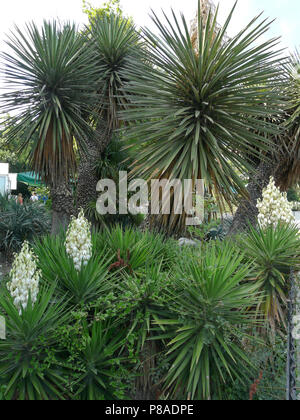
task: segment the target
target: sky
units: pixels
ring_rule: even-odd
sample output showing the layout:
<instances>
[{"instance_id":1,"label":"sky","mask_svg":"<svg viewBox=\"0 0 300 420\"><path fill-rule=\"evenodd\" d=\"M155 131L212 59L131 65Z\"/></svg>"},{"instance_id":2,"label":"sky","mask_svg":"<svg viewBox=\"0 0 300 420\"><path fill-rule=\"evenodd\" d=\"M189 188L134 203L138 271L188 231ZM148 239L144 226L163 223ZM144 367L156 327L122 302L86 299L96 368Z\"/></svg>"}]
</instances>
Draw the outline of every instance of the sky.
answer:
<instances>
[{"instance_id":1,"label":"sky","mask_svg":"<svg viewBox=\"0 0 300 420\"><path fill-rule=\"evenodd\" d=\"M250 19L262 11L265 11L265 17L276 18L274 23L270 32L270 36L282 36L282 45L292 50L300 44L300 27L299 23L300 11L300 0L239 0L229 31L229 36L234 34L250 21ZM0 49L6 48L3 42L6 33L12 28L14 23L22 26L27 21L32 20L39 22L46 18L46 19L58 17L62 20L73 20L79 23L86 23L86 17L82 12L82 0L2 0L0 8ZM161 9L168 10L172 7L177 11L182 11L185 15L188 21L192 19L197 8L197 0L121 0L124 11L129 15L133 17L137 25L142 26L146 25L151 27L151 20L149 17L150 7L159 12ZM219 0L220 8L219 21L222 25L226 16L232 7L234 0ZM103 0L89 0L93 6L102 6ZM214 0L215 4L218 4L218 0Z\"/></svg>"},{"instance_id":2,"label":"sky","mask_svg":"<svg viewBox=\"0 0 300 420\"><path fill-rule=\"evenodd\" d=\"M300 45L300 27L299 23L300 11L300 0L239 0L227 35L232 36L239 32L252 18L262 12L265 18L276 19L266 37L282 37L281 48L286 48L292 51ZM87 24L87 17L82 10L82 0L1 0L0 7L0 51L8 51L5 42L6 34L13 29L13 25L16 24L21 27L27 22L32 20L39 23L46 19L58 18L62 21L67 20L74 21L79 24ZM121 0L121 4L125 14L132 17L138 26L147 26L154 30L154 26L149 15L152 9L159 14L162 9L168 12L171 7L177 12L183 12L188 23L194 18L197 10L198 0ZM224 22L236 0L214 0L214 3L220 7L218 20L220 24ZM101 7L105 0L88 0L95 7ZM3 89L3 83L0 79L0 94Z\"/></svg>"}]
</instances>

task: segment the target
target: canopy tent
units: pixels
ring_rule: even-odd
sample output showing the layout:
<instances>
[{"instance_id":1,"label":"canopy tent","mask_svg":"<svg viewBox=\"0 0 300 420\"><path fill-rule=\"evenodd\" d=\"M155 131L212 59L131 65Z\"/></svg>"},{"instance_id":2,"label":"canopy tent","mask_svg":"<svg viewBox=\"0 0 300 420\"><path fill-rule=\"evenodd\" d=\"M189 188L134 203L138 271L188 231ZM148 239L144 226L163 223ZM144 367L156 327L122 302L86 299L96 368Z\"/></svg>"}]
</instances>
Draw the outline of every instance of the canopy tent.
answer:
<instances>
[{"instance_id":1,"label":"canopy tent","mask_svg":"<svg viewBox=\"0 0 300 420\"><path fill-rule=\"evenodd\" d=\"M38 174L37 176L34 172L25 172L23 173L19 173L17 177L18 182L21 182L26 184L30 186L39 186L44 184L39 180Z\"/></svg>"}]
</instances>

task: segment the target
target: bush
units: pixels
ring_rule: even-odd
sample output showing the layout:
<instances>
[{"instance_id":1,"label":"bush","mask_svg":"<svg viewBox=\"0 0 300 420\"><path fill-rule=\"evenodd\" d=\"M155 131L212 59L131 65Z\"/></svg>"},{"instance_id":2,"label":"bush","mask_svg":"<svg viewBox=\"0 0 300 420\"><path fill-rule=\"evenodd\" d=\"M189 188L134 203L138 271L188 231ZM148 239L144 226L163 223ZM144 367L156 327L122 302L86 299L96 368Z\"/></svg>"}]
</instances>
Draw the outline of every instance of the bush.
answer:
<instances>
[{"instance_id":1,"label":"bush","mask_svg":"<svg viewBox=\"0 0 300 420\"><path fill-rule=\"evenodd\" d=\"M34 251L38 258L38 266L42 274L42 280L48 287L56 283L56 288L55 292L58 296L62 296L66 295L71 306L92 304L104 293L108 293L111 287L108 269L111 259L107 254L105 247L98 252L94 252L92 257L86 266L82 266L81 270L76 271L73 260L68 256L65 247L65 236L61 235L55 237L47 236L37 241L34 246Z\"/></svg>"},{"instance_id":2,"label":"bush","mask_svg":"<svg viewBox=\"0 0 300 420\"><path fill-rule=\"evenodd\" d=\"M23 206L19 205L13 200L1 197L0 200L0 251L5 253L10 257L13 252L18 252L21 248L24 241L26 240L30 242L37 236L40 236L50 231L50 215L44 205L36 203L25 202Z\"/></svg>"},{"instance_id":3,"label":"bush","mask_svg":"<svg viewBox=\"0 0 300 420\"><path fill-rule=\"evenodd\" d=\"M280 224L275 227L270 226L265 230L258 228L257 230L252 227L247 235L241 237L240 247L245 249L245 254L247 261L254 263L254 269L251 273L250 279L260 286L261 296L258 308L264 315L274 328L276 322L285 324L285 312L287 300L288 288L288 282L291 270L300 271L300 245L299 228L295 226L289 226L284 224Z\"/></svg>"},{"instance_id":4,"label":"bush","mask_svg":"<svg viewBox=\"0 0 300 420\"><path fill-rule=\"evenodd\" d=\"M15 306L12 297L7 293L0 295L0 314L6 317L7 331L7 340L0 340L0 385L5 385L4 398L11 400L32 400L65 399L64 374L59 362L59 347L55 336L55 332L59 326L68 322L68 315L66 311L66 304L61 301L53 302L54 285L51 289L45 289L41 292L35 305L29 300L28 307L20 313Z\"/></svg>"},{"instance_id":5,"label":"bush","mask_svg":"<svg viewBox=\"0 0 300 420\"><path fill-rule=\"evenodd\" d=\"M177 242L148 232L142 233L134 229L123 229L118 226L104 232L92 232L93 255L87 264L76 270L73 261L65 251L65 235L40 238L33 245L40 271L40 291L35 306L29 301L28 308L19 313L8 293L5 283L0 286L0 315L5 315L7 322L7 341L0 341L0 399L59 399L88 400L137 398L142 399L248 399L250 387L263 370L263 376L254 399L278 398L282 391L276 393L276 388L282 386L284 356L280 356L278 350L258 337L264 324L259 308L264 308L265 288L277 282L285 297L288 288L280 283L288 274L291 267L299 268L299 241L295 228L280 226L263 231L254 229L234 242L227 240L202 243L201 247L178 247ZM279 289L275 287L273 292L279 294Z\"/></svg>"},{"instance_id":6,"label":"bush","mask_svg":"<svg viewBox=\"0 0 300 420\"><path fill-rule=\"evenodd\" d=\"M296 190L291 188L291 189L288 190L287 194L287 198L289 202L298 202L299 200L299 198Z\"/></svg>"},{"instance_id":7,"label":"bush","mask_svg":"<svg viewBox=\"0 0 300 420\"><path fill-rule=\"evenodd\" d=\"M162 260L163 267L167 268L175 262L176 258L176 254L179 250L176 241L167 240L161 235L148 232L143 233L137 229L131 228L124 229L120 226L116 226L99 233L95 239L95 246L98 251L106 248L109 256L115 264L116 268L126 268L128 272L132 272L137 273L144 270L147 265L149 265L149 261L154 261L158 259L159 264Z\"/></svg>"},{"instance_id":8,"label":"bush","mask_svg":"<svg viewBox=\"0 0 300 420\"><path fill-rule=\"evenodd\" d=\"M166 377L165 384L166 395L170 395L177 398L200 399L211 399L213 394L221 398L221 385L225 380L224 372L227 372L232 381L235 377L240 381L247 378L243 373L251 370L251 362L245 351L243 341L247 337L241 326L251 327L254 323L254 313L249 310L249 306L257 304L257 288L255 284L244 283L245 278L251 269L250 265L242 264L243 256L228 243L224 243L223 247L213 244L208 246L200 259L182 262L178 273L175 272L174 287L166 291L166 300L169 311L164 318L160 318L157 322L164 332L159 338L167 340L167 352L171 367Z\"/></svg>"},{"instance_id":9,"label":"bush","mask_svg":"<svg viewBox=\"0 0 300 420\"><path fill-rule=\"evenodd\" d=\"M241 385L240 381L235 381L223 388L223 394L226 400L250 400L250 391L255 381L258 380L257 386L255 391L251 397L254 400L285 400L286 396L286 368L287 346L287 340L283 338L278 334L272 342L256 343L256 345L249 348L249 356L251 361L256 368L256 372L253 377L248 377L248 381L243 385Z\"/></svg>"},{"instance_id":10,"label":"bush","mask_svg":"<svg viewBox=\"0 0 300 420\"><path fill-rule=\"evenodd\" d=\"M83 319L69 328L64 327L57 331L57 338L66 351L64 363L67 369L68 373L66 384L68 390L73 399L84 400L104 400L125 399L126 395L126 383L125 378L128 379L129 373L127 366L127 358L120 355L125 341L125 331L118 328L118 325L113 325L109 322L98 321L94 321L89 324L85 319Z\"/></svg>"}]
</instances>

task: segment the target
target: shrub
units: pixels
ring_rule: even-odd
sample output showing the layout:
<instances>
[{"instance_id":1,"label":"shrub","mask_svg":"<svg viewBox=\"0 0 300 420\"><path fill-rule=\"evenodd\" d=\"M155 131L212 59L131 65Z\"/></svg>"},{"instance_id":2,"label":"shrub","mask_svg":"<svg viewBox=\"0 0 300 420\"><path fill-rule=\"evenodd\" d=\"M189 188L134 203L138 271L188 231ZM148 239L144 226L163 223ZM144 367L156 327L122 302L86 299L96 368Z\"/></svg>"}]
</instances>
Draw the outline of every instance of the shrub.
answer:
<instances>
[{"instance_id":1,"label":"shrub","mask_svg":"<svg viewBox=\"0 0 300 420\"><path fill-rule=\"evenodd\" d=\"M73 399L88 400L106 400L125 399L125 395L126 387L124 378L128 376L128 371L126 367L127 358L120 355L122 347L124 344L125 333L124 329L119 329L117 325L112 325L108 322L94 322L90 327L86 322L81 331L81 336L74 339L81 343L78 349L74 354L74 346L69 347L70 362L72 373L68 381L72 391Z\"/></svg>"},{"instance_id":2,"label":"shrub","mask_svg":"<svg viewBox=\"0 0 300 420\"><path fill-rule=\"evenodd\" d=\"M162 261L163 267L168 268L176 259L176 253L178 250L178 246L175 241L168 241L161 235L148 232L143 233L137 229L131 228L124 229L120 226L116 226L97 235L95 245L97 250L101 250L107 248L108 255L112 258L113 262L116 262L116 267L125 267L129 271L136 273L143 271L149 262L149 261L158 259L160 263Z\"/></svg>"},{"instance_id":3,"label":"shrub","mask_svg":"<svg viewBox=\"0 0 300 420\"><path fill-rule=\"evenodd\" d=\"M226 400L250 400L250 391L253 384L258 378L258 385L252 397L253 400L285 400L286 396L286 368L287 346L286 338L285 340L278 334L272 342L257 343L253 346L249 348L249 356L256 369L256 373L251 377L249 376L248 381L243 385L237 380L223 388L223 395Z\"/></svg>"},{"instance_id":4,"label":"shrub","mask_svg":"<svg viewBox=\"0 0 300 420\"><path fill-rule=\"evenodd\" d=\"M258 228L257 230L252 227L247 235L241 237L240 247L244 249L247 260L254 263L254 269L251 274L251 279L257 283L262 293L258 307L263 313L266 319L270 321L274 327L276 321L285 323L285 317L284 310L286 306L288 290L288 281L291 269L300 270L300 245L299 228L295 226L290 226L281 224L276 226L270 226L265 230Z\"/></svg>"},{"instance_id":5,"label":"shrub","mask_svg":"<svg viewBox=\"0 0 300 420\"><path fill-rule=\"evenodd\" d=\"M64 375L59 362L59 349L55 336L55 332L59 326L68 322L68 315L66 311L66 304L61 301L53 302L54 285L51 289L45 289L40 292L37 302L33 305L30 299L26 308L19 312L8 292L0 295L0 312L6 318L7 334L6 340L0 340L0 384L5 386L5 399L32 400L64 399L66 397L64 389Z\"/></svg>"},{"instance_id":6,"label":"shrub","mask_svg":"<svg viewBox=\"0 0 300 420\"><path fill-rule=\"evenodd\" d=\"M292 188L290 188L287 192L287 198L289 202L298 202L299 200L298 194L296 190Z\"/></svg>"},{"instance_id":7,"label":"shrub","mask_svg":"<svg viewBox=\"0 0 300 420\"><path fill-rule=\"evenodd\" d=\"M253 313L249 310L249 306L257 304L257 286L253 284L244 284L244 280L251 268L250 264L242 265L243 257L229 242L221 246L212 243L206 249L201 258L182 262L179 272L175 274L174 288L167 291L167 306L169 313L165 318L161 318L156 322L165 331L159 338L168 340L167 345L167 354L171 367L165 379L165 387L166 395L191 399L210 399L213 392L222 398L220 387L225 380L225 371L231 380L236 379L243 381L244 372L251 370L251 363L246 353L243 340L246 336L241 326L248 328L255 323Z\"/></svg>"},{"instance_id":8,"label":"shrub","mask_svg":"<svg viewBox=\"0 0 300 420\"><path fill-rule=\"evenodd\" d=\"M32 241L34 237L47 233L50 229L50 216L45 206L41 204L25 202L23 206L19 205L13 200L6 200L2 198L0 201L0 251L4 252L9 256L11 256L13 252L18 252L21 248L24 241Z\"/></svg>"},{"instance_id":9,"label":"shrub","mask_svg":"<svg viewBox=\"0 0 300 420\"><path fill-rule=\"evenodd\" d=\"M66 294L69 300L69 304L73 306L91 304L97 300L103 293L107 293L110 289L110 285L108 267L111 261L104 248L100 251L94 254L87 264L81 266L81 270L77 270L71 257L68 256L65 246L65 235L59 235L55 237L48 236L36 242L34 246L34 251L38 258L38 266L41 271L42 281L47 285L52 285L56 282L56 293L61 296Z\"/></svg>"}]
</instances>

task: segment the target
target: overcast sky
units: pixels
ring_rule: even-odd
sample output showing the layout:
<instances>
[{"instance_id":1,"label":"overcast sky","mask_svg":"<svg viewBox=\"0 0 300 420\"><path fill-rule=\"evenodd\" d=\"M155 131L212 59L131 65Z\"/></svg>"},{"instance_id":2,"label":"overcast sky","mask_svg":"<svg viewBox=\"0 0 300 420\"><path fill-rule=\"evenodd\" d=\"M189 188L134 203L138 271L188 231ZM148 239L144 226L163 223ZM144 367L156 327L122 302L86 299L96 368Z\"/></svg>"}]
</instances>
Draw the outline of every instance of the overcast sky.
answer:
<instances>
[{"instance_id":1,"label":"overcast sky","mask_svg":"<svg viewBox=\"0 0 300 420\"><path fill-rule=\"evenodd\" d=\"M300 0L239 0L228 33L229 36L234 35L248 23L255 16L261 12L264 12L264 16L275 20L267 37L282 36L282 46L292 50L299 46L300 42L300 27L299 23L300 13ZM1 0L0 13L0 52L7 48L5 42L5 35L13 28L13 24L20 26L29 21L42 22L43 19L59 18L61 20L70 20L82 24L87 23L87 17L82 10L82 0ZM124 11L127 15L132 16L135 22L139 26L149 26L153 28L151 20L149 16L151 12L151 8L158 13L163 9L168 12L171 7L178 12L183 12L188 22L192 20L196 13L198 0L120 0ZM222 24L233 6L235 0L219 0L220 8L218 22ZM90 0L91 4L96 7L101 7L105 1L101 0ZM3 85L0 79L0 94ZM214 4L218 5L218 0L214 0Z\"/></svg>"},{"instance_id":2,"label":"overcast sky","mask_svg":"<svg viewBox=\"0 0 300 420\"><path fill-rule=\"evenodd\" d=\"M231 25L229 35L233 34L249 21L252 17L262 11L265 11L266 17L277 18L273 26L271 35L282 36L284 45L292 49L300 43L300 27L299 23L300 13L300 0L239 0L235 15ZM0 13L0 48L3 49L3 40L6 34L12 27L13 23L20 25L24 24L28 20L40 21L44 18L48 19L56 17L63 19L74 20L79 23L86 22L86 17L82 12L82 0L1 0ZM132 16L138 25L149 25L150 20L148 15L151 7L158 12L161 8L168 10L172 6L175 10L184 12L188 20L192 19L197 8L197 0L121 0L123 8L127 14ZM235 0L220 0L220 15L219 20L221 24L225 17ZM89 0L95 6L101 6L104 0ZM216 5L219 2L215 0Z\"/></svg>"}]
</instances>

